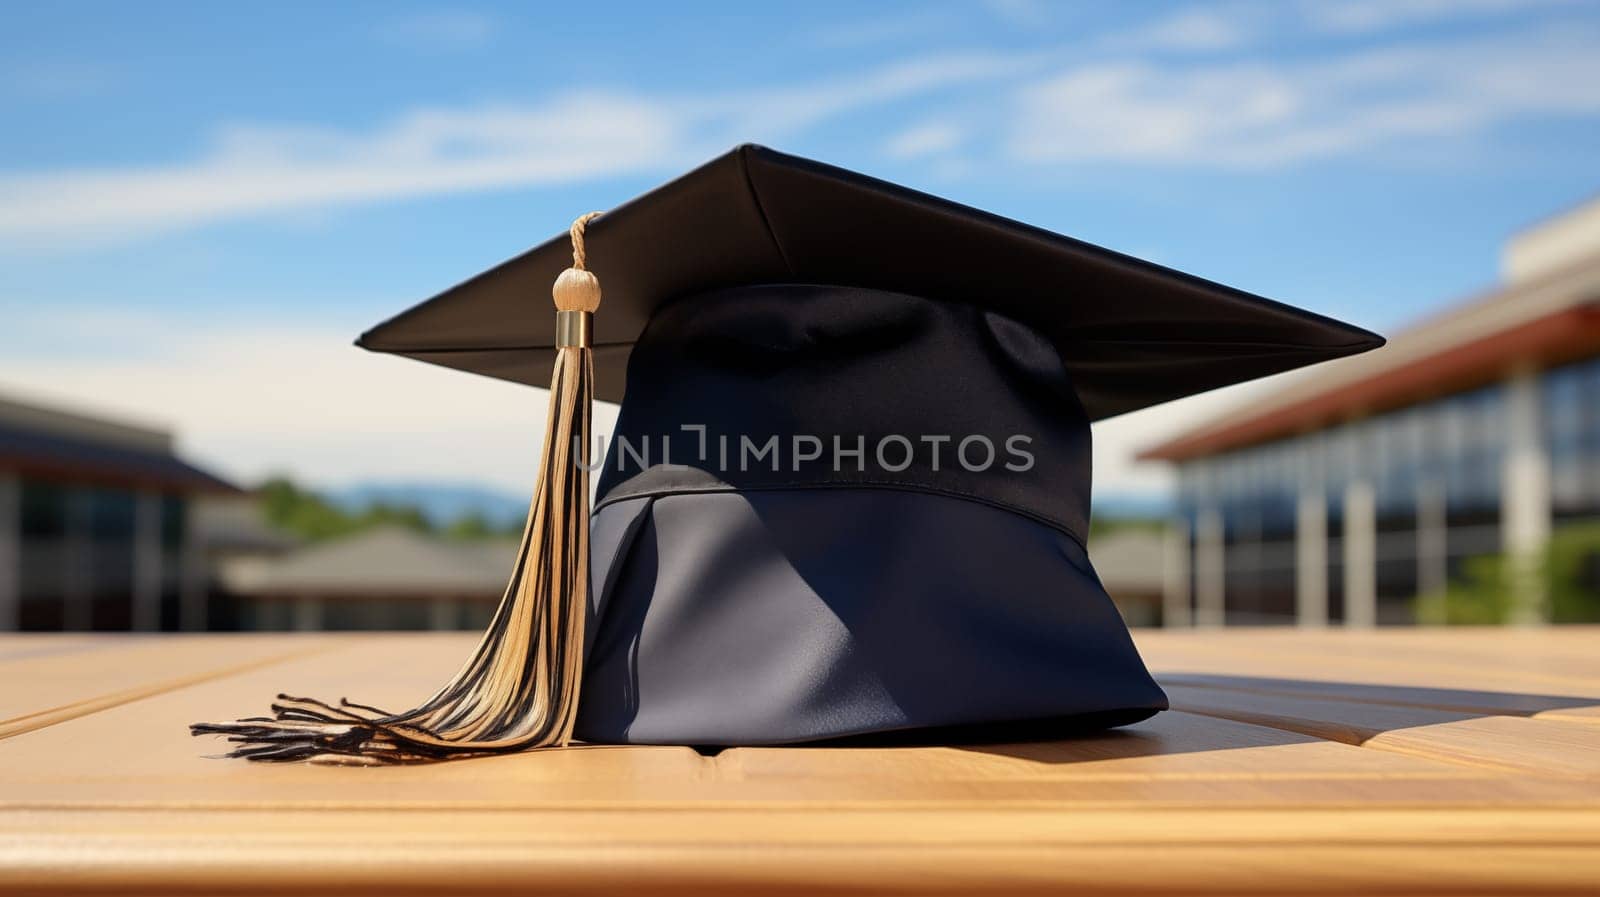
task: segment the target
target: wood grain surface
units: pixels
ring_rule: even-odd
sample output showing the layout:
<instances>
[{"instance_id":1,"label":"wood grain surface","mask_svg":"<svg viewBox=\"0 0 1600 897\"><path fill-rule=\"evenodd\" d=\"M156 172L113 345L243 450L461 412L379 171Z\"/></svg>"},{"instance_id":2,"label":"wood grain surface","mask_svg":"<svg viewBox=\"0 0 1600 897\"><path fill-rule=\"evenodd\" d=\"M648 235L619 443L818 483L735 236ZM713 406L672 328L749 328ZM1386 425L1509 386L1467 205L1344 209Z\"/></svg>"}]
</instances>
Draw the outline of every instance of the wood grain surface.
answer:
<instances>
[{"instance_id":1,"label":"wood grain surface","mask_svg":"<svg viewBox=\"0 0 1600 897\"><path fill-rule=\"evenodd\" d=\"M1048 743L880 748L739 748L706 757L687 748L594 746L415 767L368 769L259 765L207 759L219 746L187 736L186 723L256 712L279 690L408 706L446 678L473 645L468 635L0 636L0 893L456 894L461 893L826 893L1595 894L1600 878L1600 628L1543 630L1159 631L1135 633L1146 659L1172 695L1174 710L1125 730Z\"/></svg>"}]
</instances>

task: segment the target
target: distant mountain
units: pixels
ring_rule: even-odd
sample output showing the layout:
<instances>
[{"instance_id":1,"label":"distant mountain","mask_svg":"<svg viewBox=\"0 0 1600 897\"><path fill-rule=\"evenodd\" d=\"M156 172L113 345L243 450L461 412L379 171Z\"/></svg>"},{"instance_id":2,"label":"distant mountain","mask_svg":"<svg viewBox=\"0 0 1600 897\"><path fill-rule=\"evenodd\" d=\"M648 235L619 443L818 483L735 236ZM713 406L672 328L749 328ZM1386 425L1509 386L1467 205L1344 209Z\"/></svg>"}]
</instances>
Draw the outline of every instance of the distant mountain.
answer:
<instances>
[{"instance_id":1,"label":"distant mountain","mask_svg":"<svg viewBox=\"0 0 1600 897\"><path fill-rule=\"evenodd\" d=\"M329 501L348 512L359 512L375 503L418 507L433 525L444 526L470 513L480 513L495 528L511 527L521 524L527 512L529 497L480 485L451 483L411 482L371 482L322 492ZM1163 519L1171 512L1171 497L1159 494L1127 493L1095 494L1093 501L1093 511L1096 516L1111 519Z\"/></svg>"},{"instance_id":2,"label":"distant mountain","mask_svg":"<svg viewBox=\"0 0 1600 897\"><path fill-rule=\"evenodd\" d=\"M1095 493L1092 498L1092 511L1095 516L1110 519L1164 519L1173 511L1173 503L1171 497L1163 494L1137 493L1113 493L1105 494Z\"/></svg>"},{"instance_id":3,"label":"distant mountain","mask_svg":"<svg viewBox=\"0 0 1600 897\"><path fill-rule=\"evenodd\" d=\"M470 514L481 514L494 528L514 527L523 521L528 507L528 497L484 486L465 484L416 482L375 482L358 484L339 489L328 490L323 493L330 502L349 512L358 512L376 503L417 507L435 526L443 526Z\"/></svg>"}]
</instances>

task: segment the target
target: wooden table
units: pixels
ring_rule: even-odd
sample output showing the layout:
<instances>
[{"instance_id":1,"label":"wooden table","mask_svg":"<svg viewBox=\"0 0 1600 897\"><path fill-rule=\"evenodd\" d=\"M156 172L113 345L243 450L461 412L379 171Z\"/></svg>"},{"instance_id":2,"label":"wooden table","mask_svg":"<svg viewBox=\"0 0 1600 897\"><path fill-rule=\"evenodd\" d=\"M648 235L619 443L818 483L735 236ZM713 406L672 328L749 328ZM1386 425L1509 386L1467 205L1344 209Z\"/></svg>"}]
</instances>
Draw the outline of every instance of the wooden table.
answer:
<instances>
[{"instance_id":1,"label":"wooden table","mask_svg":"<svg viewBox=\"0 0 1600 897\"><path fill-rule=\"evenodd\" d=\"M184 724L254 711L278 690L404 705L444 679L470 647L470 635L11 636L0 638L0 892L237 893L738 893L1053 891L1169 893L1596 893L1600 874L1600 629L1486 630L1342 632L1247 630L1138 633L1138 641L1177 709L1128 730L1060 742L987 746L878 749L734 749L709 757L681 747L593 747L408 768L362 769L259 765L203 758L220 746L188 737Z\"/></svg>"}]
</instances>

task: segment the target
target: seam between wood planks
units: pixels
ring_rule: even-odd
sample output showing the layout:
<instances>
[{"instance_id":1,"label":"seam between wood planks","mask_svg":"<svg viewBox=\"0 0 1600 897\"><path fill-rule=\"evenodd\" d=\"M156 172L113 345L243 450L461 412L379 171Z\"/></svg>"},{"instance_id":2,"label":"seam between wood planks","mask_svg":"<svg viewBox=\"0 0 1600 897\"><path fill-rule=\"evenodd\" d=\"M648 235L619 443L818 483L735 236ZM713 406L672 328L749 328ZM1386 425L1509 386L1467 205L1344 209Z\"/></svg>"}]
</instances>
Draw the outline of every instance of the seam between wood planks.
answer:
<instances>
[{"instance_id":1,"label":"seam between wood planks","mask_svg":"<svg viewBox=\"0 0 1600 897\"><path fill-rule=\"evenodd\" d=\"M130 816L171 814L210 815L222 818L244 814L276 814L318 816L375 813L420 816L435 814L480 816L545 814L626 816L695 813L732 816L781 812L812 814L838 813L866 814L946 813L967 814L990 812L1046 814L1075 813L1171 813L1175 812L1300 814L1336 812L1403 813L1434 812L1503 814L1508 812L1600 814L1600 802L1582 797L1566 803L1547 799L1519 799L1514 804L1502 799L1480 799L1450 803L1422 800L1377 804L1353 799L1293 803L1254 801L1223 803L1202 799L1153 799L1136 803L1103 799L1080 800L1056 798L1026 800L1012 798L967 800L891 798L805 800L757 799L580 801L567 799L544 802L499 803L403 800L398 801L345 799L316 802L245 800L204 801L191 799L159 803L140 801L65 802L29 800L0 802L0 832L15 816L32 817L37 814Z\"/></svg>"},{"instance_id":2,"label":"seam between wood planks","mask_svg":"<svg viewBox=\"0 0 1600 897\"><path fill-rule=\"evenodd\" d=\"M228 666L209 668L203 671L78 701L0 721L0 739L9 738L89 715L107 709L287 661L326 652L345 643L331 641Z\"/></svg>"},{"instance_id":3,"label":"seam between wood planks","mask_svg":"<svg viewBox=\"0 0 1600 897\"><path fill-rule=\"evenodd\" d=\"M124 639L118 633L104 637L79 641L72 641L57 645L47 645L35 648L17 649L0 655L0 665L80 653L96 651L129 644L132 640Z\"/></svg>"}]
</instances>

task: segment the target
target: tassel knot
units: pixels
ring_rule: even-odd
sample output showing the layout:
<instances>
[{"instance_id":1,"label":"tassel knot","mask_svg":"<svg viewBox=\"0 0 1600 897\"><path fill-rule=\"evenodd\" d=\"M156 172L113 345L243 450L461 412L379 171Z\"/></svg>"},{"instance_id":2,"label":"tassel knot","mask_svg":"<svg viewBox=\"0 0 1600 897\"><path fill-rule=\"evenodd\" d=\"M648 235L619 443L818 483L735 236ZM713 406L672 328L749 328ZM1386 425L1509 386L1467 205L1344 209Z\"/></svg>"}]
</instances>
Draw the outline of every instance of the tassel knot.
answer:
<instances>
[{"instance_id":1,"label":"tassel knot","mask_svg":"<svg viewBox=\"0 0 1600 897\"><path fill-rule=\"evenodd\" d=\"M576 219L569 230L574 265L560 273L552 288L555 306L559 312L581 312L592 313L597 310L601 301L601 292L598 278L586 268L587 257L585 235L587 225L602 213L591 212Z\"/></svg>"},{"instance_id":2,"label":"tassel knot","mask_svg":"<svg viewBox=\"0 0 1600 897\"><path fill-rule=\"evenodd\" d=\"M552 290L555 306L559 312L572 312L593 313L599 306L601 299L601 292L598 280L592 272L575 268L568 268L561 273L555 283Z\"/></svg>"}]
</instances>

